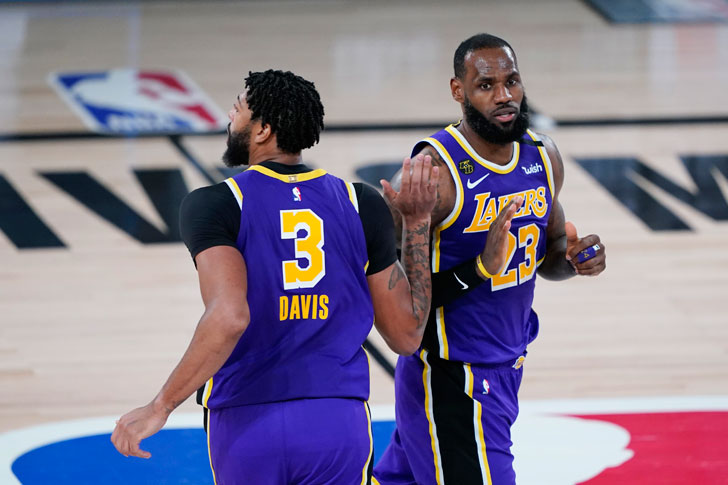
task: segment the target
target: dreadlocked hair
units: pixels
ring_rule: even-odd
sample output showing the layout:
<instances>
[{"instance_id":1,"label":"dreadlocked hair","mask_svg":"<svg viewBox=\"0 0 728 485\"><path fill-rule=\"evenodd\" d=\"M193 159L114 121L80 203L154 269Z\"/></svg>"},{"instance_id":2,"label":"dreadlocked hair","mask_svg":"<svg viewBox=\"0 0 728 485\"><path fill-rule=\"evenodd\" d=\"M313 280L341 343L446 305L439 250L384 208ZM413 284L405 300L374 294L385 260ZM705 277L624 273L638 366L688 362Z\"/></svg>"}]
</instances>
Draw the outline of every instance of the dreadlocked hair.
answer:
<instances>
[{"instance_id":1,"label":"dreadlocked hair","mask_svg":"<svg viewBox=\"0 0 728 485\"><path fill-rule=\"evenodd\" d=\"M253 120L260 120L263 125L268 124L276 135L278 148L287 153L297 153L316 144L319 140L320 133L324 126L323 120L324 109L313 83L288 71L269 70L262 72L250 72L244 83L247 89L246 101L251 112Z\"/></svg>"}]
</instances>

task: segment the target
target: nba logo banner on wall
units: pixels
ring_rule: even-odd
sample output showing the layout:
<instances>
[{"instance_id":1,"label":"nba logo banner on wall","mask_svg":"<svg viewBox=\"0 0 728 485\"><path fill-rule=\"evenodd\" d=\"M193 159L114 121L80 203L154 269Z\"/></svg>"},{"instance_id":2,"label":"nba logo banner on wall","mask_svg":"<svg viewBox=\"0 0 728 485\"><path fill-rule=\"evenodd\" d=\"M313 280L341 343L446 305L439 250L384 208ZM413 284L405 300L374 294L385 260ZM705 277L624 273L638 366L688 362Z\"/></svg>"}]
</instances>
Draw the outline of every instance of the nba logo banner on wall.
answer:
<instances>
[{"instance_id":1,"label":"nba logo banner on wall","mask_svg":"<svg viewBox=\"0 0 728 485\"><path fill-rule=\"evenodd\" d=\"M113 69L109 71L50 73L49 82L59 94L81 118L87 127L93 131L106 134L183 133L197 133L223 130L227 124L227 117L192 80L180 71L159 71L128 69Z\"/></svg>"}]
</instances>

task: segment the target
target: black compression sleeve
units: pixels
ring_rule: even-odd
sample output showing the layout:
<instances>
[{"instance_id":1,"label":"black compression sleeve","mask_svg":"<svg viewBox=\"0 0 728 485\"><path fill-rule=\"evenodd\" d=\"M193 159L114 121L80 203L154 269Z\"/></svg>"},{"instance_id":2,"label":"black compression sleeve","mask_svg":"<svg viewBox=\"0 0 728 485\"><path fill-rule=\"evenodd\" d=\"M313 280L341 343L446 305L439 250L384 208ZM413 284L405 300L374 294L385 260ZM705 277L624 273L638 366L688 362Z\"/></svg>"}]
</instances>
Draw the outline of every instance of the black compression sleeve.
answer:
<instances>
[{"instance_id":1,"label":"black compression sleeve","mask_svg":"<svg viewBox=\"0 0 728 485\"><path fill-rule=\"evenodd\" d=\"M387 268L397 260L394 224L390 211L381 195L371 186L361 183L353 183L358 201L359 213L364 231L366 241L369 263L366 273L368 275L377 273Z\"/></svg>"},{"instance_id":2,"label":"black compression sleeve","mask_svg":"<svg viewBox=\"0 0 728 485\"><path fill-rule=\"evenodd\" d=\"M221 183L216 185L200 188L190 193L183 199L180 209L180 230L181 236L193 259L201 252L211 247L223 245L235 247L240 225L241 212L236 200L226 183Z\"/></svg>"},{"instance_id":3,"label":"black compression sleeve","mask_svg":"<svg viewBox=\"0 0 728 485\"><path fill-rule=\"evenodd\" d=\"M485 281L478 274L476 268L476 257L448 270L432 274L432 303L431 307L434 309L449 303L466 294Z\"/></svg>"}]
</instances>

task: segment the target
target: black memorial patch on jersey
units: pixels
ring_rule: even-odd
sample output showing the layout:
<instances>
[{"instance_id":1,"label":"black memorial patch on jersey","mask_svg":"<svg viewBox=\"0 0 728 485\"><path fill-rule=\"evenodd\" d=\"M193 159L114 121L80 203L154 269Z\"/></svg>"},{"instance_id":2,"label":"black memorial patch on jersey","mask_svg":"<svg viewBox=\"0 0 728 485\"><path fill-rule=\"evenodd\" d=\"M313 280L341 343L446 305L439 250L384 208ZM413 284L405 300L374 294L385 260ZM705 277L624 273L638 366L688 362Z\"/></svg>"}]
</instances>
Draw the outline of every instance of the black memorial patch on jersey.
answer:
<instances>
[{"instance_id":1,"label":"black memorial patch on jersey","mask_svg":"<svg viewBox=\"0 0 728 485\"><path fill-rule=\"evenodd\" d=\"M474 167L472 162L470 159L466 159L461 161L458 163L458 169L463 173L467 175L472 173L474 171Z\"/></svg>"}]
</instances>

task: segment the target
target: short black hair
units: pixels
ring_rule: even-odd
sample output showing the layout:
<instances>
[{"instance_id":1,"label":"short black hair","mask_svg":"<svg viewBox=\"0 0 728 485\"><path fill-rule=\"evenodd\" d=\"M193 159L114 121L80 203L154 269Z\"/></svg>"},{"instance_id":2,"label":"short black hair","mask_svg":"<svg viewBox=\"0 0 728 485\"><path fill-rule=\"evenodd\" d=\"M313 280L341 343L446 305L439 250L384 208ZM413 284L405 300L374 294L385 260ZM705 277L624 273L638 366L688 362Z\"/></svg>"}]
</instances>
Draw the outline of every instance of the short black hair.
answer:
<instances>
[{"instance_id":1,"label":"short black hair","mask_svg":"<svg viewBox=\"0 0 728 485\"><path fill-rule=\"evenodd\" d=\"M465 58L470 52L485 48L497 48L508 47L515 56L515 52L508 42L496 36L485 33L479 33L463 41L458 47L455 52L453 63L455 78L463 79L466 73L465 63Z\"/></svg>"},{"instance_id":2,"label":"short black hair","mask_svg":"<svg viewBox=\"0 0 728 485\"><path fill-rule=\"evenodd\" d=\"M324 109L317 91L313 83L291 72L271 69L263 72L250 72L245 81L247 103L253 120L260 120L263 125L268 124L276 135L278 148L287 153L297 153L318 143L320 133L324 127L323 119Z\"/></svg>"}]
</instances>

